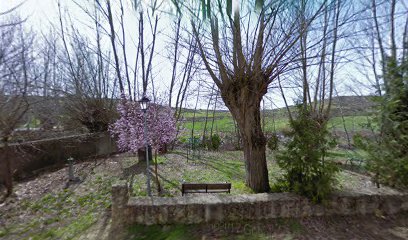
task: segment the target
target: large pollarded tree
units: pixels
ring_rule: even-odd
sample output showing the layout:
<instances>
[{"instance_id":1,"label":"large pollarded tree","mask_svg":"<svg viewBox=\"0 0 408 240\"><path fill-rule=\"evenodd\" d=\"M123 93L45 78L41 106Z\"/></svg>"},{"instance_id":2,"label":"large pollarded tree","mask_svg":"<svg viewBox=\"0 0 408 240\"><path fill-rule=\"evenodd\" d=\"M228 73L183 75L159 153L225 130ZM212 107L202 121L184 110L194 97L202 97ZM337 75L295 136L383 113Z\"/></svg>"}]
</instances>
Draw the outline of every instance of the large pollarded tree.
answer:
<instances>
[{"instance_id":1,"label":"large pollarded tree","mask_svg":"<svg viewBox=\"0 0 408 240\"><path fill-rule=\"evenodd\" d=\"M299 14L300 3L285 0L273 1L267 4L262 1L256 1L257 8L245 4L232 9L232 2L227 0L225 9L222 1L212 5L210 1L202 1L202 10L204 18L198 17L192 20L193 33L197 40L200 54L207 70L212 79L220 90L222 98L238 125L242 138L246 170L246 184L256 192L266 192L270 190L265 151L266 140L261 128L260 103L263 97L268 91L268 87L284 72L293 67L295 62L300 58L297 51L296 44L306 28L320 13L324 5L322 0L319 5L316 0L310 7L313 11L309 16ZM305 24L299 25L300 19Z\"/></svg>"}]
</instances>

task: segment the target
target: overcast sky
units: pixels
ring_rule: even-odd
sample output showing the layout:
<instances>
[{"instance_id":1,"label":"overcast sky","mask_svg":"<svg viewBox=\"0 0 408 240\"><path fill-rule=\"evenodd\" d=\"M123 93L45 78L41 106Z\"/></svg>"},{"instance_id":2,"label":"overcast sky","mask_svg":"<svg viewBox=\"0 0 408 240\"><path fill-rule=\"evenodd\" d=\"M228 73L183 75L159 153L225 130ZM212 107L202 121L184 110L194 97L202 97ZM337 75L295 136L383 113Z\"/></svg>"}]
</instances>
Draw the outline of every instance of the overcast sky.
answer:
<instances>
[{"instance_id":1,"label":"overcast sky","mask_svg":"<svg viewBox=\"0 0 408 240\"><path fill-rule=\"evenodd\" d=\"M13 7L23 3L18 9L18 14L23 18L27 18L27 24L32 27L35 32L47 32L51 23L58 24L58 11L57 0L0 0L0 13ZM168 50L167 42L170 40L162 37L158 39L156 50L159 56L156 59L155 65L156 79L161 84L155 84L164 92L168 87L171 74L170 70L171 66L170 62L165 58ZM81 26L86 30L86 24L93 23L81 9L76 6L72 0L61 0L65 17L71 18L75 22L75 26L80 28ZM352 78L356 78L359 74L353 65L344 65L336 74L338 82L337 88L340 95L350 95L354 93L348 91L345 86L353 81ZM137 12L128 11L125 16L125 24L129 33L128 35L130 39L128 48L130 63L132 66L136 50L133 43L137 37L137 19L134 17ZM162 36L170 35L169 28L171 20L161 17L159 28L161 26ZM282 107L283 103L280 97L276 95L270 95L276 105ZM190 108L194 105L195 99L190 99ZM206 104L200 102L199 108L204 108ZM294 94L289 94L289 99L294 98ZM79 0L76 2L86 3L86 0ZM272 104L268 100L266 104L267 107ZM367 94L367 90L361 92ZM135 36L134 40L131 36Z\"/></svg>"}]
</instances>

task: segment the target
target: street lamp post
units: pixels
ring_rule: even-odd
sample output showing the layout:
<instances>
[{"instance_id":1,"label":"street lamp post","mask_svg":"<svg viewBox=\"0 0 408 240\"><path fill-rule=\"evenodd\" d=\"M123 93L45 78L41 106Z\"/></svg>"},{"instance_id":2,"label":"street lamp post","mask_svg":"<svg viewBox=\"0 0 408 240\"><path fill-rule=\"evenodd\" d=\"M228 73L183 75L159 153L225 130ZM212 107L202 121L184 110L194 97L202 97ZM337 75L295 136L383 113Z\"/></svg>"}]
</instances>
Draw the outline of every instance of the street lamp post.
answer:
<instances>
[{"instance_id":1,"label":"street lamp post","mask_svg":"<svg viewBox=\"0 0 408 240\"><path fill-rule=\"evenodd\" d=\"M148 106L148 105L150 101L146 96L142 96L144 97L140 100L139 99L140 106L144 113L144 132L146 157L146 162L147 168L146 166L147 185L147 192L148 196L151 196L150 179L149 160L148 142L147 139L147 119L146 114Z\"/></svg>"}]
</instances>

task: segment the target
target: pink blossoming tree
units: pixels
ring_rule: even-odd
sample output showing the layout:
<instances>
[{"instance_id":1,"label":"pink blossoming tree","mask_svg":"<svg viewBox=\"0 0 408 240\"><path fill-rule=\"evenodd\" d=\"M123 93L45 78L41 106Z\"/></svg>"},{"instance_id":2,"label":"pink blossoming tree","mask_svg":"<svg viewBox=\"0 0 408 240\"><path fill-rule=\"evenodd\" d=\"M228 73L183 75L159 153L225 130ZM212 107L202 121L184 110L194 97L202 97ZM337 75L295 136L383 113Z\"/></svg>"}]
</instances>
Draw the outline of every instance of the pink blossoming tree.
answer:
<instances>
[{"instance_id":1,"label":"pink blossoming tree","mask_svg":"<svg viewBox=\"0 0 408 240\"><path fill-rule=\"evenodd\" d=\"M144 123L144 114L140 107L138 102L130 101L123 97L118 107L118 110L120 114L120 118L110 127L110 131L113 136L117 137L118 146L121 151L124 151L136 153L141 148L145 148ZM146 138L149 145L151 145L155 153L155 174L159 193L161 189L157 173L157 154L158 150L164 148L166 145L175 140L177 134L176 123L172 109L167 106L163 106L155 104L149 104L146 114L146 121L147 129Z\"/></svg>"}]
</instances>

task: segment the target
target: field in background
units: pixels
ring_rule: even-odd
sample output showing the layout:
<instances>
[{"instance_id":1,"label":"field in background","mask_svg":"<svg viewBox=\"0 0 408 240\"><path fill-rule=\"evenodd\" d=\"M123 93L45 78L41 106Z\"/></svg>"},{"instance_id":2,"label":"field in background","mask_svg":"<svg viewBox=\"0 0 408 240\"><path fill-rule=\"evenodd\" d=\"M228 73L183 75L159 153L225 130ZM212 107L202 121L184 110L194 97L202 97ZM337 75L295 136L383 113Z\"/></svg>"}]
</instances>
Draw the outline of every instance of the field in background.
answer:
<instances>
[{"instance_id":1,"label":"field in background","mask_svg":"<svg viewBox=\"0 0 408 240\"><path fill-rule=\"evenodd\" d=\"M367 125L372 122L373 118L374 105L367 97L351 96L346 97L337 97L333 99L333 105L331 113L332 116L329 122L329 128L334 132L341 142L345 142L345 137L346 130L351 136L357 132L371 132ZM194 136L202 136L205 128L208 136L211 130L215 133L221 132L234 135L236 131L236 127L233 119L230 113L225 110L208 111L204 110L195 110L188 109L183 112L183 116L182 125L186 131L184 131L184 137L190 137L193 129ZM261 112L261 119L263 126L264 133L280 132L289 130L289 125L288 116L286 108L282 108L271 110L265 110ZM295 112L295 107L290 107L291 112Z\"/></svg>"}]
</instances>

